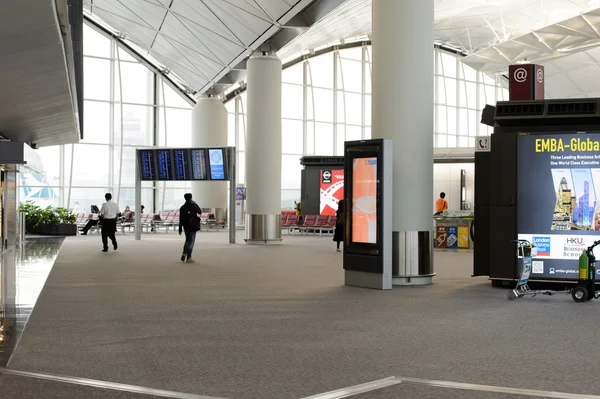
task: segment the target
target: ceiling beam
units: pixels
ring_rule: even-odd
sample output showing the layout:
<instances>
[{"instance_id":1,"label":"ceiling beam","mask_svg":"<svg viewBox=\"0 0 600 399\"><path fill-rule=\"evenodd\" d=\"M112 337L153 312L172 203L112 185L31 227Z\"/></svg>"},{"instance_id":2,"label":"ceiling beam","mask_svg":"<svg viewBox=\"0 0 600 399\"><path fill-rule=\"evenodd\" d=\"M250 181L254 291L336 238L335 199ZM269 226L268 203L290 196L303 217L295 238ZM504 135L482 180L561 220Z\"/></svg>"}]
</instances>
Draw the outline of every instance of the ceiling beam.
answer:
<instances>
[{"instance_id":1,"label":"ceiling beam","mask_svg":"<svg viewBox=\"0 0 600 399\"><path fill-rule=\"evenodd\" d=\"M189 88L183 88L169 76L161 66L157 65L146 57L144 55L128 44L118 32L114 32L108 29L88 15L84 13L84 20L95 29L114 39L129 53L148 68L154 72L161 75L170 87L176 91L192 106L194 106L196 102L194 97L190 95Z\"/></svg>"},{"instance_id":2,"label":"ceiling beam","mask_svg":"<svg viewBox=\"0 0 600 399\"><path fill-rule=\"evenodd\" d=\"M294 16L285 24L259 48L275 53L301 35L342 4L348 0L316 0L302 11ZM243 79L246 75L246 64L248 57L220 79L209 89L205 92L215 95L222 94L227 88Z\"/></svg>"}]
</instances>

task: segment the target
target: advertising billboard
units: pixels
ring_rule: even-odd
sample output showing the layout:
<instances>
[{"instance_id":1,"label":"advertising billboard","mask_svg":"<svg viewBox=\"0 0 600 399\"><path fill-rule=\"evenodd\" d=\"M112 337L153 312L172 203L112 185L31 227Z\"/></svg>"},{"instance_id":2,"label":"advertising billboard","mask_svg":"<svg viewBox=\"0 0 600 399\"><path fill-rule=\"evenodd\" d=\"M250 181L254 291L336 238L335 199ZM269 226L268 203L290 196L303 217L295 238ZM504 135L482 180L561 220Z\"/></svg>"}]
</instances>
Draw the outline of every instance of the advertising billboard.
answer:
<instances>
[{"instance_id":1,"label":"advertising billboard","mask_svg":"<svg viewBox=\"0 0 600 399\"><path fill-rule=\"evenodd\" d=\"M377 244L377 157L370 157L368 158L357 158L353 160L352 189L352 241L356 243L362 243Z\"/></svg>"},{"instance_id":2,"label":"advertising billboard","mask_svg":"<svg viewBox=\"0 0 600 399\"><path fill-rule=\"evenodd\" d=\"M246 187L236 187L236 201L246 200Z\"/></svg>"},{"instance_id":3,"label":"advertising billboard","mask_svg":"<svg viewBox=\"0 0 600 399\"><path fill-rule=\"evenodd\" d=\"M320 172L320 215L325 216L334 216L338 208L338 202L344 198L344 170L321 169Z\"/></svg>"},{"instance_id":4,"label":"advertising billboard","mask_svg":"<svg viewBox=\"0 0 600 399\"><path fill-rule=\"evenodd\" d=\"M518 141L518 238L529 240L537 247L537 255L532 263L531 278L570 279L578 279L578 258L584 249L600 238L600 147L600 133L578 133L577 134L529 135L520 135Z\"/></svg>"}]
</instances>

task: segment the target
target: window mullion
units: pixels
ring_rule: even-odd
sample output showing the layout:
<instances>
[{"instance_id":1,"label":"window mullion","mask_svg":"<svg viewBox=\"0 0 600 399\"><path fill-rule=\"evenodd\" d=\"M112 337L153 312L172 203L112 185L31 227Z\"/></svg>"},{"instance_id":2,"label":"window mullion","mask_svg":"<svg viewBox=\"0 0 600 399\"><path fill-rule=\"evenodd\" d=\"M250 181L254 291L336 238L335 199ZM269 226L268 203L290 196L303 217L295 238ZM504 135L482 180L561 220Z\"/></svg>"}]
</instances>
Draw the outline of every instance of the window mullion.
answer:
<instances>
[{"instance_id":1,"label":"window mullion","mask_svg":"<svg viewBox=\"0 0 600 399\"><path fill-rule=\"evenodd\" d=\"M334 59L333 66L334 70L333 95L333 152L332 156L337 154L337 129L338 117L337 108L338 102L337 98L338 84L338 75L337 70L338 72L337 64L339 56L338 51L333 51L333 61Z\"/></svg>"},{"instance_id":2,"label":"window mullion","mask_svg":"<svg viewBox=\"0 0 600 399\"><path fill-rule=\"evenodd\" d=\"M308 151L308 120L307 122L308 116L308 99L307 76L307 62L302 61L302 80L303 84L302 88L303 94L303 155L307 155ZM314 148L313 151L314 154Z\"/></svg>"}]
</instances>

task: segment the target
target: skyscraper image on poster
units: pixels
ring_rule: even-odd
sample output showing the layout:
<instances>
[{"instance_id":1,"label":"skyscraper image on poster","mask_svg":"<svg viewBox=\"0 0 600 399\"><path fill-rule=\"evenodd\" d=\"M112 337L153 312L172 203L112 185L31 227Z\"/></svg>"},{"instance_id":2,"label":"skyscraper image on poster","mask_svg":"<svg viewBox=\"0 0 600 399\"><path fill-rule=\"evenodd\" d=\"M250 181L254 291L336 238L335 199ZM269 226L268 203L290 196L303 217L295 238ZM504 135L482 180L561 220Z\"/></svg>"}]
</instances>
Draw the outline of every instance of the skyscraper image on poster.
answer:
<instances>
[{"instance_id":1,"label":"skyscraper image on poster","mask_svg":"<svg viewBox=\"0 0 600 399\"><path fill-rule=\"evenodd\" d=\"M320 171L320 215L325 216L335 216L338 208L338 202L344 198L344 170L337 170L325 169Z\"/></svg>"},{"instance_id":2,"label":"skyscraper image on poster","mask_svg":"<svg viewBox=\"0 0 600 399\"><path fill-rule=\"evenodd\" d=\"M592 179L592 175L590 169L571 169L573 180L575 195L575 202L573 210L572 230L591 230L594 217L594 212L596 205L596 195Z\"/></svg>"},{"instance_id":3,"label":"skyscraper image on poster","mask_svg":"<svg viewBox=\"0 0 600 399\"><path fill-rule=\"evenodd\" d=\"M592 179L595 191L596 199L596 205L594 211L594 221L592 225L592 230L600 230L600 201L597 200L600 198L600 169L591 169Z\"/></svg>"},{"instance_id":4,"label":"skyscraper image on poster","mask_svg":"<svg viewBox=\"0 0 600 399\"><path fill-rule=\"evenodd\" d=\"M554 191L556 198L556 202L551 226L551 230L570 230L572 225L573 211L574 205L576 200L574 192L574 188L572 176L570 169L551 169L554 186Z\"/></svg>"}]
</instances>

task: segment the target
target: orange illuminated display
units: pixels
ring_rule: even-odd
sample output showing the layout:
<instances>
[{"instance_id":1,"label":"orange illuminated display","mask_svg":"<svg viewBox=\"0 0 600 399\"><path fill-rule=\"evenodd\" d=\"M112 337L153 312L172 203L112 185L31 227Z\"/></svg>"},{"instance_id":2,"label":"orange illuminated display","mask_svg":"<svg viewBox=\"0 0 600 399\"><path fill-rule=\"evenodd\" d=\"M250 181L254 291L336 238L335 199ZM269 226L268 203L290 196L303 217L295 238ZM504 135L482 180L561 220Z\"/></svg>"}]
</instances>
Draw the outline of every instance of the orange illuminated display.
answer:
<instances>
[{"instance_id":1,"label":"orange illuminated display","mask_svg":"<svg viewBox=\"0 0 600 399\"><path fill-rule=\"evenodd\" d=\"M370 158L358 158L353 160L352 187L352 241L356 243L364 243L377 244L377 158L372 157Z\"/></svg>"}]
</instances>

